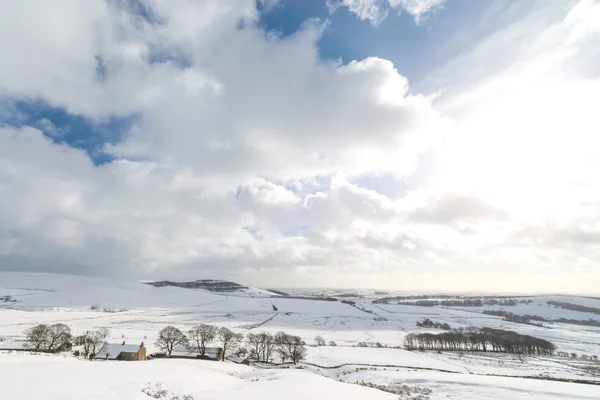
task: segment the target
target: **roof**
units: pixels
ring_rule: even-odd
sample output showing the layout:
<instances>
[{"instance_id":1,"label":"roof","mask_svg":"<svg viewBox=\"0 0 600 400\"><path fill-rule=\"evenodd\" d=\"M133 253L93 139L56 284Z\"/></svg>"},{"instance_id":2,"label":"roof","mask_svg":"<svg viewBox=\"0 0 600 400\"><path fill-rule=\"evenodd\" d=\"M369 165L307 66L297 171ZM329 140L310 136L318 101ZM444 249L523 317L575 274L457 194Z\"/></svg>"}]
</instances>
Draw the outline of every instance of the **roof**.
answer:
<instances>
[{"instance_id":1,"label":"roof","mask_svg":"<svg viewBox=\"0 0 600 400\"><path fill-rule=\"evenodd\" d=\"M222 348L214 347L206 347L205 350L205 355L211 357L217 358L220 354L222 350Z\"/></svg>"},{"instance_id":2,"label":"roof","mask_svg":"<svg viewBox=\"0 0 600 400\"><path fill-rule=\"evenodd\" d=\"M0 350L24 350L29 349L29 343L27 342L0 342Z\"/></svg>"},{"instance_id":3,"label":"roof","mask_svg":"<svg viewBox=\"0 0 600 400\"><path fill-rule=\"evenodd\" d=\"M197 357L201 354L197 348L189 348L185 346L175 346L171 354L172 356L181 357ZM212 358L218 358L223 348L213 347L205 347L205 356Z\"/></svg>"},{"instance_id":4,"label":"roof","mask_svg":"<svg viewBox=\"0 0 600 400\"><path fill-rule=\"evenodd\" d=\"M106 343L96 355L96 358L107 358L108 353L108 359L115 360L122 352L129 353L138 353L140 349L141 345L137 344L116 344Z\"/></svg>"},{"instance_id":5,"label":"roof","mask_svg":"<svg viewBox=\"0 0 600 400\"><path fill-rule=\"evenodd\" d=\"M232 362L240 364L241 363L248 360L247 358L241 357L235 355L231 355L227 357L227 360Z\"/></svg>"}]
</instances>

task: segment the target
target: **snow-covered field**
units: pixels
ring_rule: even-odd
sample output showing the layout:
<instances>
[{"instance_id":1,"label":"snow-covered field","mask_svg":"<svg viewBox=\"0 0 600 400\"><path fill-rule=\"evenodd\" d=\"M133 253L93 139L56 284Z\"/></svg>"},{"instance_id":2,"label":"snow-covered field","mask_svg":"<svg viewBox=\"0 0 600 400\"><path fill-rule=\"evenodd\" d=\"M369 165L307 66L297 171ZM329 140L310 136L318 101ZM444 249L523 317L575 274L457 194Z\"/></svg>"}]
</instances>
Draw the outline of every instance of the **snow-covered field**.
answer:
<instances>
[{"instance_id":1,"label":"snow-covered field","mask_svg":"<svg viewBox=\"0 0 600 400\"><path fill-rule=\"evenodd\" d=\"M288 400L301 400L322 398L352 400L374 399L389 400L396 397L383 392L359 386L342 383L303 370L263 370L227 363L187 360L154 360L150 362L88 362L57 356L37 356L24 354L16 355L0 355L0 377L2 377L2 399L19 400L45 399L52 400L131 400L151 400L151 396L142 392L155 393L164 390L168 400L176 398L182 400L188 395L195 399L236 400L242 398L250 400L281 400L283 395Z\"/></svg>"},{"instance_id":2,"label":"snow-covered field","mask_svg":"<svg viewBox=\"0 0 600 400\"><path fill-rule=\"evenodd\" d=\"M503 309L519 314L529 314L555 318L600 319L598 315L549 307L545 301L562 301L600 308L600 300L562 296L532 297L532 303L513 307L453 308L408 306L371 303L376 291L362 291L354 306L336 301L322 301L263 296L264 291L250 290L241 294L219 294L173 287L156 287L134 282L115 282L107 279L42 274L0 273L0 296L11 296L18 301L0 303L0 339L22 341L25 329L40 323L66 323L74 334L102 327L110 328L112 341L144 342L150 354L158 349L153 345L158 331L167 325L174 325L184 332L197 323L209 323L230 328L239 333L277 332L282 331L300 336L311 346L318 334L328 341L335 341L338 346L310 347L302 370L289 370L283 367L269 368L202 361L176 360L156 360L130 363L85 361L62 355L56 356L0 352L0 375L3 379L1 399L48 399L151 399L141 389L160 383L170 394L182 400L187 393L197 399L260 398L355 398L367 399L399 398L382 391L353 384L406 385L411 388L432 390L421 393L424 399L600 399L600 386L526 378L541 377L565 380L600 381L600 364L580 359L581 355L600 355L600 328L553 323L541 327L504 321L501 317L480 314L485 309ZM578 360L559 357L519 357L492 353L418 352L398 349L409 332L442 331L417 327L416 323L424 318L458 327L489 327L511 330L547 339L557 345L559 351L579 354ZM41 376L37 385L29 385L30 376ZM372 346L379 344L380 348L358 347L360 342ZM417 393L400 398L416 398Z\"/></svg>"}]
</instances>

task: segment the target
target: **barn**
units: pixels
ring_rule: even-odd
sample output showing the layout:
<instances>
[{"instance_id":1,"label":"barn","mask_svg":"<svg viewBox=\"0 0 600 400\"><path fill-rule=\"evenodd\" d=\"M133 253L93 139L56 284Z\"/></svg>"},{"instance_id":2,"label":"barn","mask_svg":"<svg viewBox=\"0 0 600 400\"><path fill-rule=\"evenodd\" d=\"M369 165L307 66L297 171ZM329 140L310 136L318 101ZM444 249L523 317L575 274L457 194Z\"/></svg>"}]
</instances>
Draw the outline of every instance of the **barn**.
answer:
<instances>
[{"instance_id":1,"label":"barn","mask_svg":"<svg viewBox=\"0 0 600 400\"><path fill-rule=\"evenodd\" d=\"M29 342L0 342L0 350L21 351L30 351L34 350L31 347Z\"/></svg>"},{"instance_id":2,"label":"barn","mask_svg":"<svg viewBox=\"0 0 600 400\"><path fill-rule=\"evenodd\" d=\"M29 342L21 341L16 342L0 342L0 350L21 351L35 351L35 345ZM58 346L52 352L60 352L67 351L71 350L72 346L71 342L66 342ZM43 352L47 351L42 348L37 351Z\"/></svg>"},{"instance_id":3,"label":"barn","mask_svg":"<svg viewBox=\"0 0 600 400\"><path fill-rule=\"evenodd\" d=\"M171 354L171 358L206 359L204 360L223 361L223 349L219 347L206 347L205 350L204 356L201 356L199 350L196 348L191 348L184 346L175 346ZM155 356L159 358L166 357L166 353L162 352L160 353L156 353Z\"/></svg>"},{"instance_id":4,"label":"barn","mask_svg":"<svg viewBox=\"0 0 600 400\"><path fill-rule=\"evenodd\" d=\"M95 356L96 359L127 361L141 361L146 359L146 349L142 341L141 345L130 344L126 344L124 342L121 344L106 343Z\"/></svg>"},{"instance_id":5,"label":"barn","mask_svg":"<svg viewBox=\"0 0 600 400\"><path fill-rule=\"evenodd\" d=\"M231 362L238 364L246 365L250 365L249 359L247 358L234 355L231 355L226 358L226 359Z\"/></svg>"}]
</instances>

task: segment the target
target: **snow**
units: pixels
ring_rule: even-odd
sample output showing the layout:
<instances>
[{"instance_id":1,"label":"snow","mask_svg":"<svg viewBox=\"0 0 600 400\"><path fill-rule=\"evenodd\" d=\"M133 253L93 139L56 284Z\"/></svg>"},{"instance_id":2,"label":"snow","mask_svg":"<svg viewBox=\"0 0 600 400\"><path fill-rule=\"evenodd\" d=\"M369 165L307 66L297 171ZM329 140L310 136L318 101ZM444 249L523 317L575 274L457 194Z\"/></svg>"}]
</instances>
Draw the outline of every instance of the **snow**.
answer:
<instances>
[{"instance_id":1,"label":"snow","mask_svg":"<svg viewBox=\"0 0 600 400\"><path fill-rule=\"evenodd\" d=\"M376 390L338 382L306 371L296 370L259 370L237 364L208 361L166 359L140 362L89 361L47 356L17 355L3 355L0 359L0 376L11 376L2 382L2 391L12 400L44 399L49 400L105 400L152 399L141 391L146 388L160 387L169 392L168 400L175 396L189 395L196 399L223 400L243 398L249 400L302 400L323 398L345 400L357 399L390 400L398 397ZM31 378L35 376L35 384L31 384Z\"/></svg>"},{"instance_id":2,"label":"snow","mask_svg":"<svg viewBox=\"0 0 600 400\"><path fill-rule=\"evenodd\" d=\"M375 370L352 370L345 375L341 374L339 379L349 382L364 381L382 384L388 384L400 381L405 385L422 387L430 389L433 393L431 399L466 400L496 399L501 400L562 400L566 399L579 400L597 400L600 396L600 386L539 380L465 374L450 374L434 371L417 371L403 370L401 374L402 378L398 379L398 371L388 369L386 370L379 369Z\"/></svg>"},{"instance_id":3,"label":"snow","mask_svg":"<svg viewBox=\"0 0 600 400\"><path fill-rule=\"evenodd\" d=\"M20 341L13 341L9 342L0 342L0 350L25 350L29 349L29 344L28 342Z\"/></svg>"},{"instance_id":4,"label":"snow","mask_svg":"<svg viewBox=\"0 0 600 400\"><path fill-rule=\"evenodd\" d=\"M529 379L524 377L600 381L600 364L589 361L552 357L520 357L492 353L412 352L390 347L401 346L404 338L409 332L442 331L417 327L416 323L426 318L454 327L488 327L511 330L549 340L557 345L559 351L600 356L600 328L546 322L544 327L507 322L500 317L481 314L486 307L464 309L373 304L370 299L357 298L356 307L338 302L260 296L258 292L219 294L173 287L158 288L138 282L118 282L100 278L45 274L1 273L0 277L0 296L12 295L17 303L0 303L0 348L24 340L24 331L35 324L66 323L75 336L89 329L110 328L109 342L137 345L143 341L148 354L159 351L154 342L161 328L171 324L186 333L194 324L205 323L228 327L239 334L284 331L299 336L308 343L305 370L287 369L283 366L269 368L196 360L156 360L137 362L88 361L60 355L38 355L0 351L0 376L10 376L9 382L3 385L3 398L18 399L150 399L142 390L166 390L182 399L187 394L204 399L246 398L251 399L290 398L328 398L395 399L399 397L374 389L335 381L375 383L382 385L405 385L433 390L430 399L600 399L600 386ZM562 301L595 307L599 300L585 298L558 296L532 297L532 304L504 308L518 314L532 314L571 318L574 312L547 306L546 301ZM316 335L339 346L312 347ZM40 376L40 385L26 385L31 376ZM357 347L360 342L382 347Z\"/></svg>"},{"instance_id":5,"label":"snow","mask_svg":"<svg viewBox=\"0 0 600 400\"><path fill-rule=\"evenodd\" d=\"M581 320L586 320L591 319L596 320L600 320L600 315L592 313L576 311L552 306L547 304L548 301L553 301L570 303L590 307L600 308L600 300L584 298L580 298L569 296L540 296L529 298L533 302L529 304L520 303L514 306L486 306L465 308L465 310L480 312L487 310L492 310L496 311L500 310L513 313L519 315L536 315L551 320L562 318Z\"/></svg>"},{"instance_id":6,"label":"snow","mask_svg":"<svg viewBox=\"0 0 600 400\"><path fill-rule=\"evenodd\" d=\"M307 361L325 367L329 367L346 364L367 365L377 365L384 366L389 365L442 370L465 373L465 369L432 357L428 353L412 352L400 349L376 348L346 347L332 347L325 346L308 348L308 352Z\"/></svg>"}]
</instances>

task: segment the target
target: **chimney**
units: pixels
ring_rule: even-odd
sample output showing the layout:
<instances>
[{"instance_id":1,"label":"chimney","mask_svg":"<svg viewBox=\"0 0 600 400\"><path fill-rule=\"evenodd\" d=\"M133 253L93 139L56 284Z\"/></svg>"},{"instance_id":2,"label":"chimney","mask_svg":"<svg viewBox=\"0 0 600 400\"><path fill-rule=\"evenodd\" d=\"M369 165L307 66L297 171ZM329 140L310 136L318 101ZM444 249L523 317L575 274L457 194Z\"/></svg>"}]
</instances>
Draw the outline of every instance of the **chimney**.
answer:
<instances>
[{"instance_id":1,"label":"chimney","mask_svg":"<svg viewBox=\"0 0 600 400\"><path fill-rule=\"evenodd\" d=\"M122 343L122 345L125 345L125 339Z\"/></svg>"}]
</instances>

